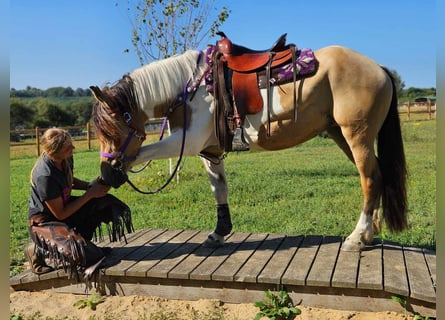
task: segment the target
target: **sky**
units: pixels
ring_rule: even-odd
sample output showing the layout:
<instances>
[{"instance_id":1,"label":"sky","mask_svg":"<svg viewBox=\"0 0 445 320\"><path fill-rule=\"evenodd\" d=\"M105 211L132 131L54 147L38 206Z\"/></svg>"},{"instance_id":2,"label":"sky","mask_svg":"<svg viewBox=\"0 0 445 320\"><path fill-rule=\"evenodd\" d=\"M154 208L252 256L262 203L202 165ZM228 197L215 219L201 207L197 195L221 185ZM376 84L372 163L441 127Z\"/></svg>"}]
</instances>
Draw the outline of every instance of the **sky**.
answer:
<instances>
[{"instance_id":1,"label":"sky","mask_svg":"<svg viewBox=\"0 0 445 320\"><path fill-rule=\"evenodd\" d=\"M407 88L411 87L424 88L436 87L436 2L432 0L417 1L405 0L376 0L372 1L330 0L276 0L272 1L256 0L215 0L216 7L227 6L231 11L228 19L220 29L234 42L254 49L265 49L271 46L281 34L287 33L287 40L301 48L317 49L329 45L341 45L349 47L368 56L398 73ZM77 88L88 88L91 84L100 86L117 81L124 75L141 66L131 44L131 19L126 10L126 0L15 0L10 2L10 88L24 89L28 86L43 89L59 86ZM208 40L201 49L205 49L206 43L215 44L217 37ZM124 51L130 49L129 54Z\"/></svg>"}]
</instances>

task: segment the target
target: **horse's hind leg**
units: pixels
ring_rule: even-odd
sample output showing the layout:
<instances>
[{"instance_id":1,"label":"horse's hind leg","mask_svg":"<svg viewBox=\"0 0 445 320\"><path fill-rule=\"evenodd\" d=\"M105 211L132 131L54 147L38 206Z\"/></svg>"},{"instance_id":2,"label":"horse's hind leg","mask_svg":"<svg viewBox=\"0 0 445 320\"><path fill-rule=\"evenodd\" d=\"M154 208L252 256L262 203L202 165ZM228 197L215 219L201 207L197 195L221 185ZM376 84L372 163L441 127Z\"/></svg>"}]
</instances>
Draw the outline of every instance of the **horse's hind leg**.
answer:
<instances>
[{"instance_id":1,"label":"horse's hind leg","mask_svg":"<svg viewBox=\"0 0 445 320\"><path fill-rule=\"evenodd\" d=\"M369 138L370 133L365 130L361 131L353 130L349 128L342 128L343 135L348 144L353 156L353 160L358 170L360 177L361 186L363 193L363 208L361 212L359 220L353 232L348 236L343 245L342 249L346 251L358 251L364 248L365 245L371 243L375 232L380 232L379 211L381 192L381 175L377 159L374 152L374 139Z\"/></svg>"},{"instance_id":2,"label":"horse's hind leg","mask_svg":"<svg viewBox=\"0 0 445 320\"><path fill-rule=\"evenodd\" d=\"M331 127L326 130L328 133L330 138L333 139L340 148L346 155L350 161L351 161L355 164L352 152L350 148L343 135L339 126L334 126L332 127Z\"/></svg>"},{"instance_id":3,"label":"horse's hind leg","mask_svg":"<svg viewBox=\"0 0 445 320\"><path fill-rule=\"evenodd\" d=\"M217 222L215 230L209 234L207 239L204 244L207 246L216 247L224 245L224 237L230 233L232 229L232 225L229 207L228 204L228 190L223 160L217 158L213 159L209 159L201 157L203 163L207 171L212 191L216 200L217 212Z\"/></svg>"},{"instance_id":4,"label":"horse's hind leg","mask_svg":"<svg viewBox=\"0 0 445 320\"><path fill-rule=\"evenodd\" d=\"M339 126L335 126L328 129L327 130L329 137L333 139L340 148L346 155L351 162L355 164L354 156ZM374 209L373 216L373 230L374 234L379 234L381 231L381 224L382 222L380 218L380 211L377 203L377 208Z\"/></svg>"}]
</instances>

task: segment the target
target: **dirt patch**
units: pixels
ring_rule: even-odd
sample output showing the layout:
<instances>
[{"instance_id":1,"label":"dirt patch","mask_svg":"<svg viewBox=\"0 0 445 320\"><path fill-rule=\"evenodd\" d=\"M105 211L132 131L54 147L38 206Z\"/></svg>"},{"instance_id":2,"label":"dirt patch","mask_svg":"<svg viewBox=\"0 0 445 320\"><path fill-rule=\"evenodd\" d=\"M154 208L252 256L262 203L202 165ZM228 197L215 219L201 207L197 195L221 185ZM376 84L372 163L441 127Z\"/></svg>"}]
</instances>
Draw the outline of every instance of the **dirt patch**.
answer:
<instances>
[{"instance_id":1,"label":"dirt patch","mask_svg":"<svg viewBox=\"0 0 445 320\"><path fill-rule=\"evenodd\" d=\"M82 300L87 301L89 297L82 295L66 294L51 292L10 291L10 315L20 316L24 319L60 319L72 320L76 319L113 320L165 319L186 320L199 319L232 320L252 320L259 311L253 304L238 304L224 303L218 300L200 300L196 301L170 300L157 297L135 296L109 296L103 297L101 302L97 304L94 311L90 306L74 305ZM391 320L414 319L411 315L385 311L379 312L368 312L346 311L298 306L302 313L295 319L340 320L352 319L357 320Z\"/></svg>"}]
</instances>

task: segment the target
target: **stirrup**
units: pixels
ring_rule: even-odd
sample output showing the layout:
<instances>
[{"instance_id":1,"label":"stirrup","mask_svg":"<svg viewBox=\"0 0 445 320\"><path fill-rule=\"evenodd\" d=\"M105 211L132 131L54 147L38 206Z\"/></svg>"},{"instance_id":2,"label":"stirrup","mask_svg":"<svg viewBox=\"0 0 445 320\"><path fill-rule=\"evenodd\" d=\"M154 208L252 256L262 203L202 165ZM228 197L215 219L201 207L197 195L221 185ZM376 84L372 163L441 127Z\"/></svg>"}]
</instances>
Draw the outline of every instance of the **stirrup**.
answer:
<instances>
[{"instance_id":1,"label":"stirrup","mask_svg":"<svg viewBox=\"0 0 445 320\"><path fill-rule=\"evenodd\" d=\"M235 151L248 151L250 150L250 146L249 145L246 141L244 137L243 128L241 127L237 127L235 131L232 143L232 150Z\"/></svg>"}]
</instances>

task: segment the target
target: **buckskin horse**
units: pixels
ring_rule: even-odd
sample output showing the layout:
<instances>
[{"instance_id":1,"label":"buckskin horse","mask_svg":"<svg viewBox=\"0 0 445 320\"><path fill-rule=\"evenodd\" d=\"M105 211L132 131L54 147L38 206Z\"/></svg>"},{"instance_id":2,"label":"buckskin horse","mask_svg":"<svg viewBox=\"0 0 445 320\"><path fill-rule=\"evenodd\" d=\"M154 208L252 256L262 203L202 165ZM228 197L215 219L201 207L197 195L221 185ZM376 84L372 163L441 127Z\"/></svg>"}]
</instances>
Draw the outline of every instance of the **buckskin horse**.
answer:
<instances>
[{"instance_id":1,"label":"buckskin horse","mask_svg":"<svg viewBox=\"0 0 445 320\"><path fill-rule=\"evenodd\" d=\"M398 232L407 228L406 178L407 174L394 80L389 71L371 59L351 49L339 46L329 46L313 52L316 63L311 74L301 74L303 62L297 63L303 50L296 50L296 46L285 44L285 35L269 50L256 51L233 43L221 32L222 37L215 46L209 46L205 51L189 50L182 54L147 64L126 75L114 84L102 88L91 86L95 99L92 114L95 131L100 144L100 158L101 176L104 183L117 188L129 180L127 172L134 166L151 160L178 157L178 164L182 156L200 156L205 166L216 202L217 216L216 227L204 244L211 246L223 245L225 236L231 232L232 225L228 202L228 191L224 166L224 152L233 151L230 144L237 116L236 109L244 109L243 129L245 142L254 150L272 151L296 146L326 131L358 170L363 196L363 206L355 228L342 245L342 250L359 251L372 242L375 233L381 231L380 209L390 232ZM172 133L158 142L142 145L146 135L143 126L149 118L167 117ZM282 77L283 70L291 70L290 76Z\"/></svg>"}]
</instances>

